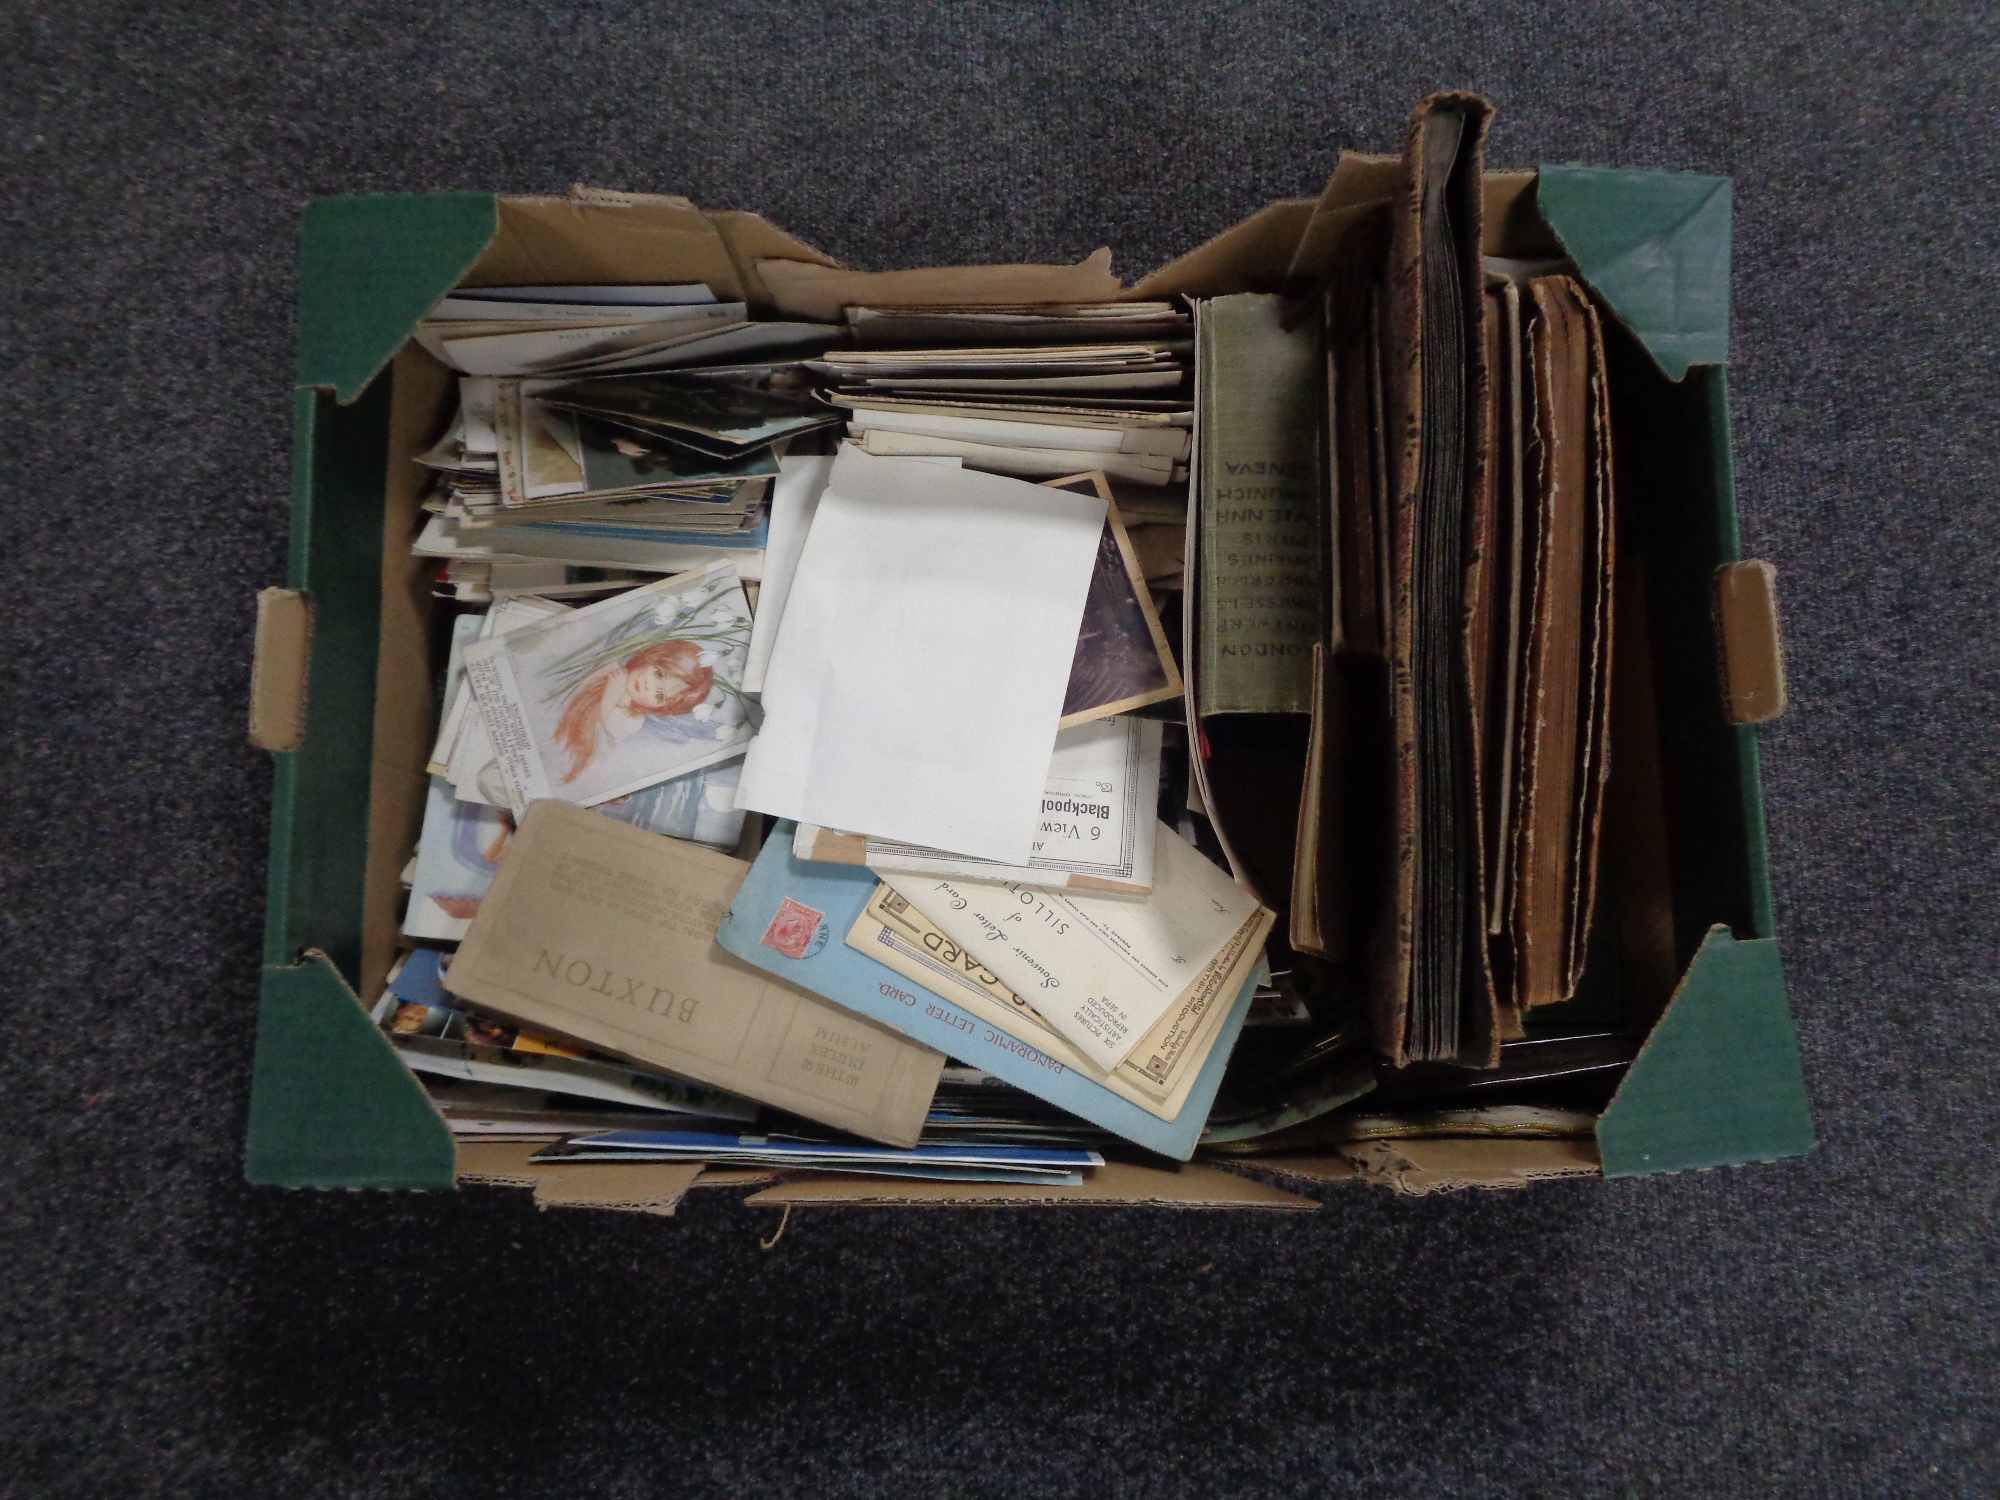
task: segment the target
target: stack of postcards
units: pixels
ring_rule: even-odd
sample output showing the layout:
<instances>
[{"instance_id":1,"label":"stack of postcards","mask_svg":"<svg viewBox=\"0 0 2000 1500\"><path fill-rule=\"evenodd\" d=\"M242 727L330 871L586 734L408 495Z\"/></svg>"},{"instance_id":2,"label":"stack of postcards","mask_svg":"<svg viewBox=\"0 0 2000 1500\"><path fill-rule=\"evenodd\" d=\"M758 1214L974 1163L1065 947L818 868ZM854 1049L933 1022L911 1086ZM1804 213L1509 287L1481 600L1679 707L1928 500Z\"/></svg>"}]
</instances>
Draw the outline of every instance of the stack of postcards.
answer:
<instances>
[{"instance_id":1,"label":"stack of postcards","mask_svg":"<svg viewBox=\"0 0 2000 1500\"><path fill-rule=\"evenodd\" d=\"M422 836L406 871L408 943L374 1015L460 1136L533 1142L563 1162L679 1161L976 1181L1075 1183L1108 1159L1187 1160L1202 1141L1242 1147L1348 1104L1374 1086L1355 997L1295 960L1282 923L1216 836L1187 731L1183 589L1197 392L1193 307L1179 302L845 308L841 323L761 324L697 287L461 290L442 302L419 337L461 375L456 412L418 462L433 476L416 553L438 560L438 594L456 601Z\"/></svg>"}]
</instances>

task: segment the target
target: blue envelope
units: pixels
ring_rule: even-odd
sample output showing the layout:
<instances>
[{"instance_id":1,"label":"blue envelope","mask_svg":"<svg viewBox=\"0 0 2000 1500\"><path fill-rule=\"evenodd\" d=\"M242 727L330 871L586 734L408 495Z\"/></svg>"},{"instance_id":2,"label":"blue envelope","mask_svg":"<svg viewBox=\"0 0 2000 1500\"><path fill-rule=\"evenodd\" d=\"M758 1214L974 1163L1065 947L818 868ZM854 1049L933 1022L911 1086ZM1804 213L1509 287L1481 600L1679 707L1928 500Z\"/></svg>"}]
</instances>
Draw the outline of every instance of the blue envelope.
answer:
<instances>
[{"instance_id":1,"label":"blue envelope","mask_svg":"<svg viewBox=\"0 0 2000 1500\"><path fill-rule=\"evenodd\" d=\"M1177 1119L1165 1121L1122 1098L1092 1078L1041 1053L1033 1045L990 1026L939 995L847 945L846 935L874 892L878 879L866 868L797 860L792 854L794 822L779 820L719 929L718 940L725 950L753 965L985 1071L1144 1148L1183 1161L1192 1156L1257 986L1253 975L1235 1001Z\"/></svg>"}]
</instances>

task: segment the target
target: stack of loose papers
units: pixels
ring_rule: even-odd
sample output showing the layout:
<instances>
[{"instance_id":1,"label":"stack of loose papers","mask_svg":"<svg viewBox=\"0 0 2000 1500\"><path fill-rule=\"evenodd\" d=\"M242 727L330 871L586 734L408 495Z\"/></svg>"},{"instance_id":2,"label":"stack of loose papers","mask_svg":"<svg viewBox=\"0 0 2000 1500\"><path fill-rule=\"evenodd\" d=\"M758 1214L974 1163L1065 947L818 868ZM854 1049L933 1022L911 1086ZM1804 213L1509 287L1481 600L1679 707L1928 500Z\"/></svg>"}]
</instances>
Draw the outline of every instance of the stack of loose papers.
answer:
<instances>
[{"instance_id":1,"label":"stack of loose papers","mask_svg":"<svg viewBox=\"0 0 2000 1500\"><path fill-rule=\"evenodd\" d=\"M566 380L461 379L459 410L443 437L417 459L437 480L424 505L433 514L415 548L420 555L491 565L538 560L602 567L629 566L679 572L723 553L760 550L765 542L768 490L787 442L839 422L823 405L770 391L771 370ZM755 566L741 558L745 576L755 576Z\"/></svg>"},{"instance_id":2,"label":"stack of loose papers","mask_svg":"<svg viewBox=\"0 0 2000 1500\"><path fill-rule=\"evenodd\" d=\"M736 362L772 351L823 348L839 336L839 330L820 324L752 322L742 302L719 302L706 284L657 286L520 286L459 289L441 301L419 325L415 337L427 350L451 368L467 374L487 376L620 372Z\"/></svg>"},{"instance_id":3,"label":"stack of loose papers","mask_svg":"<svg viewBox=\"0 0 2000 1500\"><path fill-rule=\"evenodd\" d=\"M1167 302L1011 308L849 308L849 321L863 349L832 351L809 366L833 379L825 398L849 410L849 434L862 449L878 456L955 456L968 466L1026 477L1054 477L1093 469L1134 484L1161 486L1185 479L1192 417L1185 390L1190 347L1188 316Z\"/></svg>"},{"instance_id":4,"label":"stack of loose papers","mask_svg":"<svg viewBox=\"0 0 2000 1500\"><path fill-rule=\"evenodd\" d=\"M458 800L504 806L518 817L532 800L551 798L593 807L741 756L750 738L741 679L748 646L750 611L734 569L718 563L703 571L666 579L577 610L530 597L503 601L483 618L479 638L462 647L463 681L447 711L431 765L451 783Z\"/></svg>"},{"instance_id":5,"label":"stack of loose papers","mask_svg":"<svg viewBox=\"0 0 2000 1500\"><path fill-rule=\"evenodd\" d=\"M460 382L460 413L444 437L417 460L441 476L443 511L473 524L517 524L550 516L644 522L682 530L704 528L707 518L731 513L740 520L746 502L777 470L775 446L839 420L816 404L719 378L690 374L575 381L468 378Z\"/></svg>"},{"instance_id":6,"label":"stack of loose papers","mask_svg":"<svg viewBox=\"0 0 2000 1500\"><path fill-rule=\"evenodd\" d=\"M970 1182L1080 1185L1110 1147L1191 1157L1255 997L1277 1000L1263 950L1275 919L1192 844L1175 609L1160 610L1152 586L1178 586L1192 422L1190 317L1183 302L1120 302L1102 255L1081 266L877 275L770 265L767 288L799 323L759 320L706 285L461 287L431 310L416 338L458 378L450 419L408 449L429 483L416 539L452 619L422 828L402 868L408 953L394 965L373 1016L458 1135L540 1144L545 1161L703 1163Z\"/></svg>"},{"instance_id":7,"label":"stack of loose papers","mask_svg":"<svg viewBox=\"0 0 2000 1500\"><path fill-rule=\"evenodd\" d=\"M916 348L953 345L978 346L1076 344L1101 345L1109 342L1188 338L1191 319L1173 303L1162 300L1065 304L849 306L845 314L856 343L863 348Z\"/></svg>"},{"instance_id":8,"label":"stack of loose papers","mask_svg":"<svg viewBox=\"0 0 2000 1500\"><path fill-rule=\"evenodd\" d=\"M747 1123L757 1118L757 1105L739 1095L664 1073L640 1069L605 1054L571 1046L532 1030L462 1011L444 988L445 969L436 950L419 948L393 971L373 1017L413 1071L429 1077L491 1087L501 1086L559 1096L565 1108L582 1099L627 1110L660 1111ZM478 1131L489 1134L527 1127L519 1120Z\"/></svg>"},{"instance_id":9,"label":"stack of loose papers","mask_svg":"<svg viewBox=\"0 0 2000 1500\"><path fill-rule=\"evenodd\" d=\"M1168 1013L1221 983L1260 951L1272 920L1252 895L1167 829L1157 840L1153 890L1141 899L1031 888L1020 883L925 877L877 871L889 887L957 948L971 955L1095 1068L1108 1073L1120 1066Z\"/></svg>"},{"instance_id":10,"label":"stack of loose papers","mask_svg":"<svg viewBox=\"0 0 2000 1500\"><path fill-rule=\"evenodd\" d=\"M1103 1166L1104 1158L1095 1151L1042 1147L925 1145L904 1149L782 1140L760 1135L726 1136L712 1133L626 1130L581 1135L536 1153L536 1160L579 1161L694 1161L720 1164L979 1182L1020 1182L1069 1186L1081 1183L1083 1170Z\"/></svg>"}]
</instances>

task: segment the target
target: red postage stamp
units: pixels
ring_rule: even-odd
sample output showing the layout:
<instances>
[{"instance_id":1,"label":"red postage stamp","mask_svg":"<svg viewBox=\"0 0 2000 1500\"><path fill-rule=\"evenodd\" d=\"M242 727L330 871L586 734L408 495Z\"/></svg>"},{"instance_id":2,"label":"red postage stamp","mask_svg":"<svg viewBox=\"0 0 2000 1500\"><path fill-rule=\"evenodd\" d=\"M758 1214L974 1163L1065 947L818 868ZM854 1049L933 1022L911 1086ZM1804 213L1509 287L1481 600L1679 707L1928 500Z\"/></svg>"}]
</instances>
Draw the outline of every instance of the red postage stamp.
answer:
<instances>
[{"instance_id":1,"label":"red postage stamp","mask_svg":"<svg viewBox=\"0 0 2000 1500\"><path fill-rule=\"evenodd\" d=\"M797 960L805 957L824 920L823 913L786 897L778 908L761 940L762 945L769 947L790 958Z\"/></svg>"}]
</instances>

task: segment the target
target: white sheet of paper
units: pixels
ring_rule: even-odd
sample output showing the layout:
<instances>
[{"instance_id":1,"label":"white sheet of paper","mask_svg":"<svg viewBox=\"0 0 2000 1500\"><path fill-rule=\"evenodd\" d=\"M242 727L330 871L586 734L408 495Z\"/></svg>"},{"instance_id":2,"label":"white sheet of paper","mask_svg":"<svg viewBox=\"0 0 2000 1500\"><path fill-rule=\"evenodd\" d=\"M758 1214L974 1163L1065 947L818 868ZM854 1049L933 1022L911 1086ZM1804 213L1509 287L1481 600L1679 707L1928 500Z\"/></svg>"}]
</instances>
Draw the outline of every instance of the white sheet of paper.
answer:
<instances>
[{"instance_id":1,"label":"white sheet of paper","mask_svg":"<svg viewBox=\"0 0 2000 1500\"><path fill-rule=\"evenodd\" d=\"M1103 499L993 475L875 458L845 445L837 456L794 575L781 631L764 678L764 729L750 747L737 802L743 808L1018 865L1028 860L1106 508Z\"/></svg>"},{"instance_id":2,"label":"white sheet of paper","mask_svg":"<svg viewBox=\"0 0 2000 1500\"><path fill-rule=\"evenodd\" d=\"M1116 1067L1258 909L1257 899L1163 825L1157 834L1152 894L1141 898L1049 891L1021 885L875 871L949 938L971 952L1099 1067Z\"/></svg>"},{"instance_id":3,"label":"white sheet of paper","mask_svg":"<svg viewBox=\"0 0 2000 1500\"><path fill-rule=\"evenodd\" d=\"M759 694L789 594L792 578L833 464L832 456L783 457L771 498L763 578L760 584L743 690Z\"/></svg>"},{"instance_id":4,"label":"white sheet of paper","mask_svg":"<svg viewBox=\"0 0 2000 1500\"><path fill-rule=\"evenodd\" d=\"M1117 715L1059 731L1049 767L1032 856L1025 865L1012 867L881 839L866 840L865 863L873 869L1018 882L1029 886L1063 888L1075 877L1149 890L1152 882L1163 730L1160 722ZM803 859L812 845L814 824L799 824L794 847Z\"/></svg>"}]
</instances>

